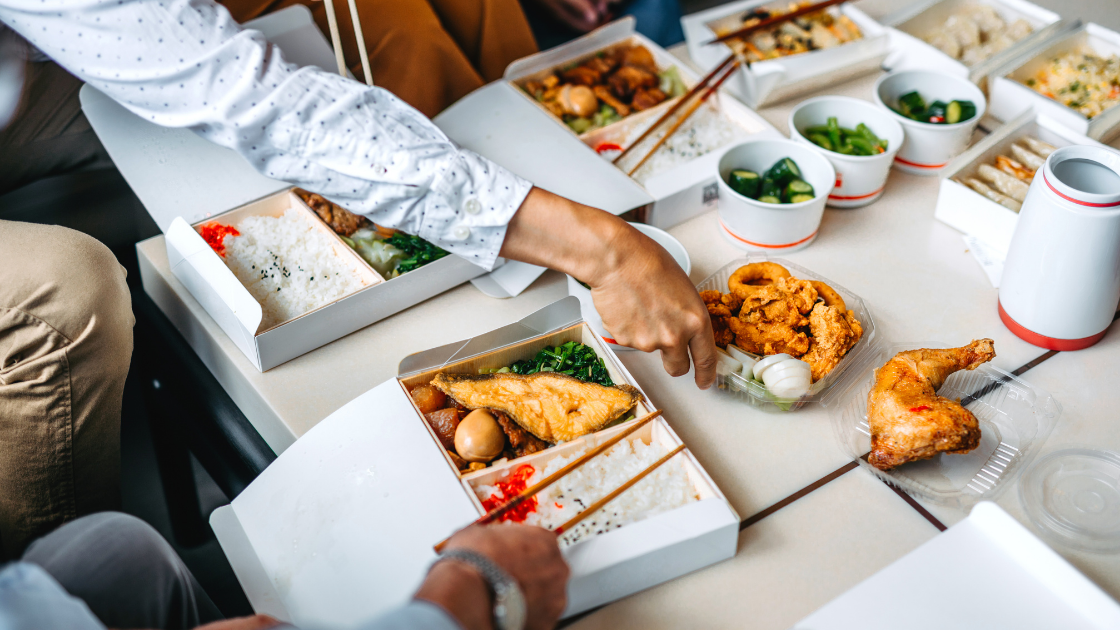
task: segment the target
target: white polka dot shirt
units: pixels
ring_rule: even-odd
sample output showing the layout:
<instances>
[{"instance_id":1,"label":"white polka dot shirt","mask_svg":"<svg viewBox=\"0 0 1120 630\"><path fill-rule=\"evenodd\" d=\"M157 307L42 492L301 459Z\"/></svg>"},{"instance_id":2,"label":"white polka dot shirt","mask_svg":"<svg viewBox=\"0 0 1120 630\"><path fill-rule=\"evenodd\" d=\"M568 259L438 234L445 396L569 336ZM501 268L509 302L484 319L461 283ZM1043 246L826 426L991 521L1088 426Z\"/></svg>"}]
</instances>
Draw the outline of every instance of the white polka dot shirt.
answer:
<instances>
[{"instance_id":1,"label":"white polka dot shirt","mask_svg":"<svg viewBox=\"0 0 1120 630\"><path fill-rule=\"evenodd\" d=\"M383 89L372 88L314 67L298 68L284 61L279 51L255 31L240 29L225 9L208 0L0 0L0 20L65 68L142 117L162 126L190 128L204 138L237 151L263 174L314 191L378 223L420 236L485 268L493 267L505 235L507 225L531 188L531 184L477 154L459 148L427 118Z\"/></svg>"}]
</instances>

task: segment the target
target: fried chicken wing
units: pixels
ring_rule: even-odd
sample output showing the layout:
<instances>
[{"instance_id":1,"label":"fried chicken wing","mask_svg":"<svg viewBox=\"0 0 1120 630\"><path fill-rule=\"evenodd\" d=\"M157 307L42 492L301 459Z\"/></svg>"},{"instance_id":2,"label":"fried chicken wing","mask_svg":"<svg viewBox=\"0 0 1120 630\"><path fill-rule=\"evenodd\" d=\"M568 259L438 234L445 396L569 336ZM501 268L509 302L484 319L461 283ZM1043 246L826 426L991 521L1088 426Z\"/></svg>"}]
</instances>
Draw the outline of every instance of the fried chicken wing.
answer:
<instances>
[{"instance_id":1,"label":"fried chicken wing","mask_svg":"<svg viewBox=\"0 0 1120 630\"><path fill-rule=\"evenodd\" d=\"M809 321L813 340L809 351L801 358L810 364L812 371L812 381L815 382L827 376L862 336L863 330L862 326L850 311L844 310L821 303L817 303L810 314Z\"/></svg>"},{"instance_id":2,"label":"fried chicken wing","mask_svg":"<svg viewBox=\"0 0 1120 630\"><path fill-rule=\"evenodd\" d=\"M736 334L736 345L749 352L766 355L785 353L797 358L809 351L810 340L805 332L799 329L807 327L810 323L804 314L810 312L817 291L807 282L793 278L780 278L774 284L756 287L743 302L738 319L729 321L731 330Z\"/></svg>"},{"instance_id":3,"label":"fried chicken wing","mask_svg":"<svg viewBox=\"0 0 1120 630\"><path fill-rule=\"evenodd\" d=\"M621 417L643 399L637 389L627 385L605 386L581 381L571 376L549 372L527 375L501 373L478 375L438 374L431 383L457 402L470 409L492 409L506 414L522 427L538 438L550 443L569 441L598 430Z\"/></svg>"},{"instance_id":4,"label":"fried chicken wing","mask_svg":"<svg viewBox=\"0 0 1120 630\"><path fill-rule=\"evenodd\" d=\"M951 374L962 369L971 370L995 357L992 339L981 339L963 347L951 349L920 349L899 353L877 371L875 383L868 397L868 421L871 433L871 451L868 461L878 469L887 470L907 462L930 458L942 452L965 453L979 446L981 433L977 418L958 402L939 396L935 393Z\"/></svg>"},{"instance_id":5,"label":"fried chicken wing","mask_svg":"<svg viewBox=\"0 0 1120 630\"><path fill-rule=\"evenodd\" d=\"M723 295L718 291L713 290L700 292L700 294L706 305L713 328L716 345L723 348L735 341L735 335L730 329L729 321L734 318L732 311L723 300Z\"/></svg>"}]
</instances>

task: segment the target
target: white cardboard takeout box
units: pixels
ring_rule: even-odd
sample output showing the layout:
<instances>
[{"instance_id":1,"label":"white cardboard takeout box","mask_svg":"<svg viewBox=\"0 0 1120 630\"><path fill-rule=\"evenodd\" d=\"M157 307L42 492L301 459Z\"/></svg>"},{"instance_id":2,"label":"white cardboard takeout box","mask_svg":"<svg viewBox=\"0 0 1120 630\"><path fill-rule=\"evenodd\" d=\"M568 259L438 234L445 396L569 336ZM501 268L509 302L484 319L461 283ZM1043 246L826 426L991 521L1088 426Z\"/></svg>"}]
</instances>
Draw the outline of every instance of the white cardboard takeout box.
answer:
<instances>
[{"instance_id":1,"label":"white cardboard takeout box","mask_svg":"<svg viewBox=\"0 0 1120 630\"><path fill-rule=\"evenodd\" d=\"M728 82L728 90L752 107L762 107L877 71L888 53L888 35L883 26L849 3L840 6L839 11L853 21L861 30L863 38L836 47L752 63L749 72L739 72ZM690 56L699 67L711 70L732 52L726 44L707 44L718 35L717 30L732 30L740 25L740 16L752 9L765 6L784 6L788 3L777 0L741 0L689 15L681 19Z\"/></svg>"},{"instance_id":2,"label":"white cardboard takeout box","mask_svg":"<svg viewBox=\"0 0 1120 630\"><path fill-rule=\"evenodd\" d=\"M237 208L269 203L270 197L287 195L291 184L264 177L233 151L214 145L186 129L163 128L141 119L88 85L80 91L83 108L112 159L165 235L171 269L259 371L267 370L486 273L482 268L452 255L343 299L268 331L257 331L261 309L219 260L189 227ZM283 50L286 59L298 65L315 65L327 69L335 67L332 52L306 8L299 5L246 24L257 29Z\"/></svg>"},{"instance_id":3,"label":"white cardboard takeout box","mask_svg":"<svg viewBox=\"0 0 1120 630\"><path fill-rule=\"evenodd\" d=\"M935 212L935 218L964 233L980 239L1002 257L1006 256L1018 219L1018 213L987 198L965 185L953 180L973 177L985 181L975 174L981 164L993 165L998 154L1011 157L1010 146L1026 136L1031 136L1058 147L1074 145L1104 146L1080 133L1072 131L1045 114L1036 114L1031 110L1001 126L952 161L943 171Z\"/></svg>"},{"instance_id":4,"label":"white cardboard takeout box","mask_svg":"<svg viewBox=\"0 0 1120 630\"><path fill-rule=\"evenodd\" d=\"M524 463L537 465L584 444L592 445L625 429L625 424L516 460L460 476L405 389L439 371L471 371L515 358L530 358L543 346L576 339L593 346L617 382L635 385L632 376L580 319L578 300L568 297L522 320L472 339L409 356L401 364L401 375L366 392L323 420L286 451L230 505L217 509L210 518L212 526L255 610L303 625L321 624L347 627L369 619L407 601L436 557L431 546L484 513L472 488ZM679 456L700 500L573 544L563 552L572 570L565 616L576 614L733 556L737 545L739 517L694 457L687 450ZM656 440L670 448L682 443L663 417L657 419L625 439ZM640 418L654 409L648 402L635 412Z\"/></svg>"},{"instance_id":5,"label":"white cardboard takeout box","mask_svg":"<svg viewBox=\"0 0 1120 630\"><path fill-rule=\"evenodd\" d=\"M653 176L643 186L601 156L589 144L618 129L657 118L670 104L665 102L655 108L631 115L619 123L579 136L517 86L521 82L626 42L646 46L662 69L675 65L686 84L695 84L699 79L684 63L634 30L634 18L626 17L565 44L516 61L507 68L503 79L485 86L468 95L437 116L434 120L457 143L490 159L539 186L564 197L617 214L645 208L644 222L665 229L714 208L718 195L714 165L719 149ZM718 100L720 108L752 137L782 137L776 129L750 109L724 94Z\"/></svg>"},{"instance_id":6,"label":"white cardboard takeout box","mask_svg":"<svg viewBox=\"0 0 1120 630\"><path fill-rule=\"evenodd\" d=\"M1038 48L1041 43L1057 34L1065 25L1058 14L1023 0L934 0L915 3L883 19L891 38L891 52L884 63L885 70L896 71L915 69L925 69L943 72L968 79L986 89L987 74L1027 50ZM924 41L924 37L942 26L955 11L970 4L980 4L993 7L1008 25L1020 19L1027 21L1032 26L1032 32L1008 48L973 66L968 66Z\"/></svg>"},{"instance_id":7,"label":"white cardboard takeout box","mask_svg":"<svg viewBox=\"0 0 1120 630\"><path fill-rule=\"evenodd\" d=\"M1032 108L1076 132L1102 142L1108 142L1120 134L1120 105L1115 105L1091 119L1055 100L1042 95L1023 83L1034 76L1055 57L1087 47L1104 57L1120 54L1120 34L1093 23L1082 25L1074 23L1041 44L1019 54L997 69L989 77L989 114L1005 122Z\"/></svg>"},{"instance_id":8,"label":"white cardboard takeout box","mask_svg":"<svg viewBox=\"0 0 1120 630\"><path fill-rule=\"evenodd\" d=\"M905 626L912 630L939 630L945 628L1014 628L1018 630L1085 629L1102 630L1120 628L1120 605L993 502L978 503L968 517L836 598L795 625L793 630L861 630L868 627L868 612L873 610L878 619L906 619Z\"/></svg>"}]
</instances>

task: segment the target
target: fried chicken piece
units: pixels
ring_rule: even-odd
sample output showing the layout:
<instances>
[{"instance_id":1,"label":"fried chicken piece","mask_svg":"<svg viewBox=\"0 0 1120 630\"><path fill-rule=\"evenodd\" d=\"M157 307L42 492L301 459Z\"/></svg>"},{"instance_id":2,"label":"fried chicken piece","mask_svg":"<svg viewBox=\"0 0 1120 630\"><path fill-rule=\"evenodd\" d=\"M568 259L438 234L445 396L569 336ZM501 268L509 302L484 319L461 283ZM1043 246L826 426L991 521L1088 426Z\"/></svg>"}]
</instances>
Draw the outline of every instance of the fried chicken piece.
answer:
<instances>
[{"instance_id":1,"label":"fried chicken piece","mask_svg":"<svg viewBox=\"0 0 1120 630\"><path fill-rule=\"evenodd\" d=\"M719 291L712 290L699 292L706 305L713 328L716 346L724 348L735 340L735 335L730 329L730 320L736 318L731 310L723 301L724 296Z\"/></svg>"},{"instance_id":2,"label":"fried chicken piece","mask_svg":"<svg viewBox=\"0 0 1120 630\"><path fill-rule=\"evenodd\" d=\"M981 432L977 418L958 402L939 396L935 393L951 374L962 369L971 370L995 357L992 339L981 339L963 347L951 349L920 349L899 353L877 371L874 385L868 396L868 422L871 434L871 451L867 462L881 470L888 470L903 463L932 457L942 452L965 453L974 449L980 444Z\"/></svg>"},{"instance_id":3,"label":"fried chicken piece","mask_svg":"<svg viewBox=\"0 0 1120 630\"><path fill-rule=\"evenodd\" d=\"M545 450L551 446L547 443L534 436L524 429L502 412L490 410L492 414L505 434L514 457L520 457Z\"/></svg>"},{"instance_id":4,"label":"fried chicken piece","mask_svg":"<svg viewBox=\"0 0 1120 630\"><path fill-rule=\"evenodd\" d=\"M355 214L331 202L320 195L301 190L296 192L320 218L338 234L348 237L358 230L369 224L369 220L363 216Z\"/></svg>"},{"instance_id":5,"label":"fried chicken piece","mask_svg":"<svg viewBox=\"0 0 1120 630\"><path fill-rule=\"evenodd\" d=\"M631 104L632 108L636 111L642 111L654 107L663 102L667 99L667 95L659 89L655 87L654 88L640 89L635 92Z\"/></svg>"},{"instance_id":6,"label":"fried chicken piece","mask_svg":"<svg viewBox=\"0 0 1120 630\"><path fill-rule=\"evenodd\" d=\"M815 299L815 290L807 282L791 278L781 278L773 284L759 287L744 301L738 318L729 322L731 329L736 334L736 345L749 352L766 355L786 353L796 358L805 354L809 349L810 341L807 334L799 329L805 328L810 324L802 309L807 313L813 303L808 298Z\"/></svg>"},{"instance_id":7,"label":"fried chicken piece","mask_svg":"<svg viewBox=\"0 0 1120 630\"><path fill-rule=\"evenodd\" d=\"M801 358L810 364L812 371L812 381L815 382L827 376L862 336L863 328L851 311L842 311L835 307L828 306L823 303L817 303L810 314L809 319L812 341L810 350Z\"/></svg>"},{"instance_id":8,"label":"fried chicken piece","mask_svg":"<svg viewBox=\"0 0 1120 630\"><path fill-rule=\"evenodd\" d=\"M603 72L586 65L580 65L573 68L561 72L560 79L565 83L569 83L579 85L584 85L590 87L602 84Z\"/></svg>"},{"instance_id":9,"label":"fried chicken piece","mask_svg":"<svg viewBox=\"0 0 1120 630\"><path fill-rule=\"evenodd\" d=\"M725 305L733 315L737 317L739 314L743 305L743 300L740 296L730 293L722 294L720 299L721 303Z\"/></svg>"},{"instance_id":10,"label":"fried chicken piece","mask_svg":"<svg viewBox=\"0 0 1120 630\"><path fill-rule=\"evenodd\" d=\"M624 65L612 74L607 81L611 92L621 99L627 101L631 99L635 92L641 89L656 88L660 82L656 73L639 67Z\"/></svg>"},{"instance_id":11,"label":"fried chicken piece","mask_svg":"<svg viewBox=\"0 0 1120 630\"><path fill-rule=\"evenodd\" d=\"M596 85L592 89L595 96L615 110L622 117L628 116L631 110L629 106L618 99L607 87L600 85Z\"/></svg>"},{"instance_id":12,"label":"fried chicken piece","mask_svg":"<svg viewBox=\"0 0 1120 630\"><path fill-rule=\"evenodd\" d=\"M643 46L638 45L621 52L619 56L619 60L622 65L636 67L647 71L656 74L658 70L656 62L651 52Z\"/></svg>"}]
</instances>

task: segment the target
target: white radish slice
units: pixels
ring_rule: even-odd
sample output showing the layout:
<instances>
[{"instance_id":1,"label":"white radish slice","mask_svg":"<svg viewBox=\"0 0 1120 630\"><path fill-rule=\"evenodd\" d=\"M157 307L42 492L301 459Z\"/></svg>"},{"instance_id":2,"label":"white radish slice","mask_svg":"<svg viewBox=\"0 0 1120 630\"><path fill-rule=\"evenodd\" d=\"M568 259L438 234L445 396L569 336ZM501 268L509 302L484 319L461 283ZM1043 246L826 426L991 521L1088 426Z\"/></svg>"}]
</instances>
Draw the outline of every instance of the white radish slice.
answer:
<instances>
[{"instance_id":1,"label":"white radish slice","mask_svg":"<svg viewBox=\"0 0 1120 630\"><path fill-rule=\"evenodd\" d=\"M808 393L811 384L809 378L796 375L791 375L773 383L766 383L766 386L770 393L779 398L790 399L799 398Z\"/></svg>"},{"instance_id":2,"label":"white radish slice","mask_svg":"<svg viewBox=\"0 0 1120 630\"><path fill-rule=\"evenodd\" d=\"M753 369L754 364L758 363L758 359L752 356L736 346L732 344L727 346L727 352L734 358L743 364L745 373L749 369Z\"/></svg>"},{"instance_id":3,"label":"white radish slice","mask_svg":"<svg viewBox=\"0 0 1120 630\"><path fill-rule=\"evenodd\" d=\"M717 374L721 375L740 372L743 368L743 364L734 358L724 350L717 348Z\"/></svg>"},{"instance_id":4,"label":"white radish slice","mask_svg":"<svg viewBox=\"0 0 1120 630\"><path fill-rule=\"evenodd\" d=\"M791 359L779 363L768 368L764 373L764 382L779 381L789 376L796 375L811 379L811 369L809 365L803 361L796 359Z\"/></svg>"},{"instance_id":5,"label":"white radish slice","mask_svg":"<svg viewBox=\"0 0 1120 630\"><path fill-rule=\"evenodd\" d=\"M754 365L753 372L756 380L763 380L763 374L768 368L784 360L793 359L790 355L782 353L784 354L777 354L765 357L759 361Z\"/></svg>"}]
</instances>

